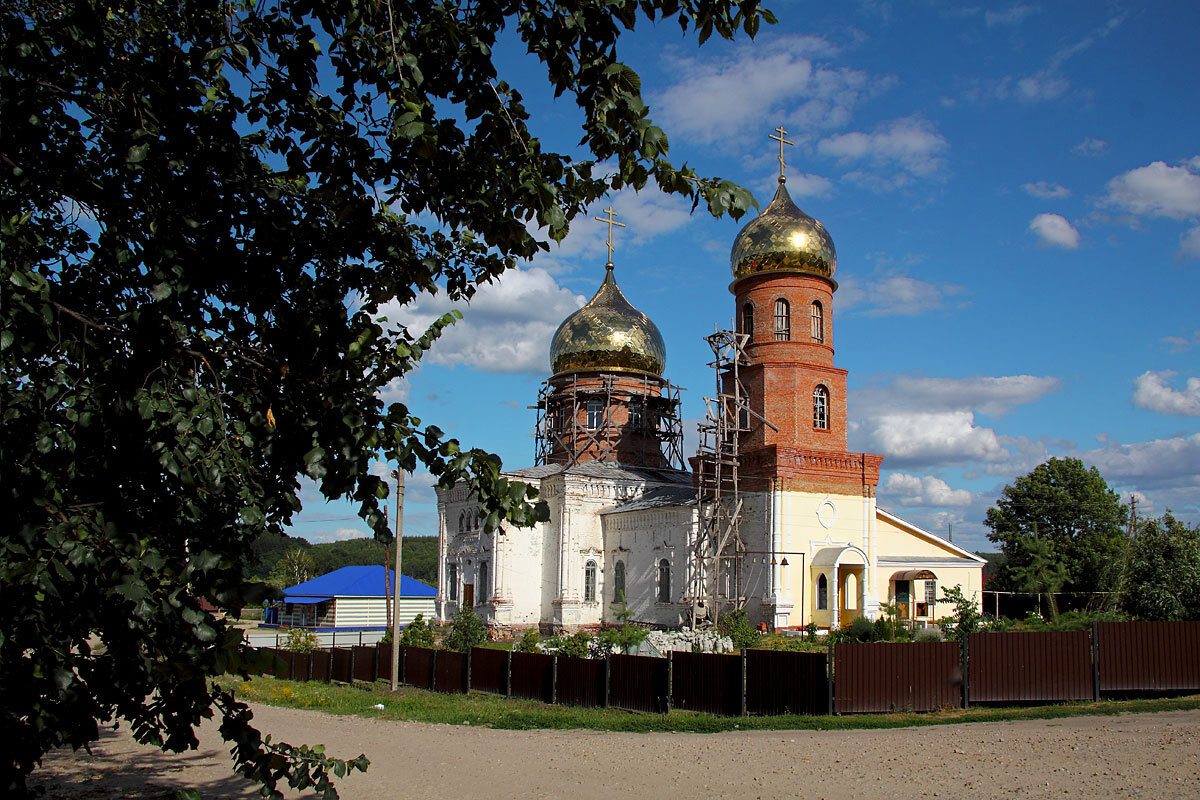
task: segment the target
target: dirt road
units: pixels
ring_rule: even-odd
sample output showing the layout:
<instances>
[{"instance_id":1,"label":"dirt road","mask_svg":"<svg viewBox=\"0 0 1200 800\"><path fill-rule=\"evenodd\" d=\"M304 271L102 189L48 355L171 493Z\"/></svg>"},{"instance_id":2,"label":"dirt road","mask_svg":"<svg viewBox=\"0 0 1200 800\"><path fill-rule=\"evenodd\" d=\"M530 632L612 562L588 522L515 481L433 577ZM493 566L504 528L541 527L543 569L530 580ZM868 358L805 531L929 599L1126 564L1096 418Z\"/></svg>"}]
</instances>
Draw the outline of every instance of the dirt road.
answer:
<instances>
[{"instance_id":1,"label":"dirt road","mask_svg":"<svg viewBox=\"0 0 1200 800\"><path fill-rule=\"evenodd\" d=\"M295 743L325 743L330 754L347 758L365 751L373 762L368 772L343 779L338 786L345 800L400 798L664 798L922 798L1200 798L1200 711L959 725L873 731L755 731L714 734L630 734L583 731L511 731L330 716L316 712L254 706L260 728ZM184 785L199 789L204 799L256 797L253 788L231 774L225 748L212 725L202 731L200 751L173 757L134 744L125 733L107 733L93 754L52 753L33 782L46 788L48 797L99 800L161 796L164 789Z\"/></svg>"}]
</instances>

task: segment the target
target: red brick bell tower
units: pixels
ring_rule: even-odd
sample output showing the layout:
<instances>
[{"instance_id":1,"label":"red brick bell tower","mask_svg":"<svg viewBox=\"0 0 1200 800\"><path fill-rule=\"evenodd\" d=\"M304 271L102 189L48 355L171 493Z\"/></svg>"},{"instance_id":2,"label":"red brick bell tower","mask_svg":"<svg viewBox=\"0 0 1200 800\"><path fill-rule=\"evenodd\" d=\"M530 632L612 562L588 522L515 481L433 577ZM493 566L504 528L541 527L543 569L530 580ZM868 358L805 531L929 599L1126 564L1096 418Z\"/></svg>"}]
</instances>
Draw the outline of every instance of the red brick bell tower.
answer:
<instances>
[{"instance_id":1,"label":"red brick bell tower","mask_svg":"<svg viewBox=\"0 0 1200 800\"><path fill-rule=\"evenodd\" d=\"M729 288L735 297L737 330L750 336L744 350L750 364L741 367L741 380L749 395L750 408L778 429L752 422L739 443L742 473L750 487L761 490L771 485L787 490L873 495L879 479L880 455L847 452L847 371L834 365L833 328L833 298L835 290L836 252L833 241L821 223L797 208L786 190L782 156L785 130L779 129L781 171L778 190L768 207L741 230L732 247L731 263L734 279Z\"/></svg>"}]
</instances>

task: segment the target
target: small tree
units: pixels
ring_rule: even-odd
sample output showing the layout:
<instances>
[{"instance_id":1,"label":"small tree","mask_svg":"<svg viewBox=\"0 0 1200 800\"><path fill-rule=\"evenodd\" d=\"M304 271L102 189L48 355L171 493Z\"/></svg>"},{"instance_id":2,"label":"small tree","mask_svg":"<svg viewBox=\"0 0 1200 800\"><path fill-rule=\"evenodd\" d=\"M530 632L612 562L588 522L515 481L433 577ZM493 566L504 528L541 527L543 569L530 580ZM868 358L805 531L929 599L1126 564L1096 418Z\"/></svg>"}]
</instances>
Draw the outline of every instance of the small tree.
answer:
<instances>
[{"instance_id":1,"label":"small tree","mask_svg":"<svg viewBox=\"0 0 1200 800\"><path fill-rule=\"evenodd\" d=\"M588 658L590 654L589 646L592 639L591 635L584 631L579 631L561 640L558 650L558 654L561 655L579 658Z\"/></svg>"},{"instance_id":2,"label":"small tree","mask_svg":"<svg viewBox=\"0 0 1200 800\"><path fill-rule=\"evenodd\" d=\"M486 640L486 626L471 608L463 608L455 614L451 624L450 630L444 641L445 646L449 649L461 652L468 652L474 647L482 645Z\"/></svg>"},{"instance_id":3,"label":"small tree","mask_svg":"<svg viewBox=\"0 0 1200 800\"><path fill-rule=\"evenodd\" d=\"M601 633L598 639L606 645L608 650L615 648L623 653L628 654L636 650L641 643L647 638L649 631L643 627L629 622L632 616L622 596L620 608L613 606L613 612L621 624L617 627L607 629Z\"/></svg>"},{"instance_id":4,"label":"small tree","mask_svg":"<svg viewBox=\"0 0 1200 800\"><path fill-rule=\"evenodd\" d=\"M541 640L540 634L535 629L527 629L523 634L521 638L516 644L513 649L517 652L532 653L540 652L539 644Z\"/></svg>"},{"instance_id":5,"label":"small tree","mask_svg":"<svg viewBox=\"0 0 1200 800\"><path fill-rule=\"evenodd\" d=\"M415 618L401 631L399 643L404 646L411 646L431 648L435 646L435 637L433 628L425 620L422 614L417 614Z\"/></svg>"},{"instance_id":6,"label":"small tree","mask_svg":"<svg viewBox=\"0 0 1200 800\"><path fill-rule=\"evenodd\" d=\"M1009 565L1009 573L1014 584L1038 594L1039 613L1041 609L1041 597L1044 592L1047 596L1052 619L1058 619L1058 609L1054 594L1061 590L1068 577L1068 568L1057 556L1055 547L1052 541L1037 536L1035 527L1035 535L1021 538L1022 553L1017 562Z\"/></svg>"},{"instance_id":7,"label":"small tree","mask_svg":"<svg viewBox=\"0 0 1200 800\"><path fill-rule=\"evenodd\" d=\"M293 629L288 631L282 644L284 649L296 653L310 653L320 649L320 643L318 637L311 631L300 629Z\"/></svg>"},{"instance_id":8,"label":"small tree","mask_svg":"<svg viewBox=\"0 0 1200 800\"><path fill-rule=\"evenodd\" d=\"M1148 620L1200 620L1200 528L1190 528L1167 512L1162 518L1149 520L1139 526L1138 534L1130 548L1129 564L1120 598L1121 609L1135 617Z\"/></svg>"},{"instance_id":9,"label":"small tree","mask_svg":"<svg viewBox=\"0 0 1200 800\"><path fill-rule=\"evenodd\" d=\"M953 639L963 643L971 633L978 630L981 617L975 598L967 598L959 585L944 589L940 602L954 604L954 612L949 616L937 622L942 629L948 639Z\"/></svg>"},{"instance_id":10,"label":"small tree","mask_svg":"<svg viewBox=\"0 0 1200 800\"><path fill-rule=\"evenodd\" d=\"M286 588L305 582L314 576L315 566L313 557L305 550L301 548L295 548L286 552L276 563L272 569L268 578L268 583L279 588Z\"/></svg>"},{"instance_id":11,"label":"small tree","mask_svg":"<svg viewBox=\"0 0 1200 800\"><path fill-rule=\"evenodd\" d=\"M735 649L741 650L759 646L761 642L761 636L748 620L745 609L738 609L722 616L718 624L718 628L721 635L729 637Z\"/></svg>"}]
</instances>

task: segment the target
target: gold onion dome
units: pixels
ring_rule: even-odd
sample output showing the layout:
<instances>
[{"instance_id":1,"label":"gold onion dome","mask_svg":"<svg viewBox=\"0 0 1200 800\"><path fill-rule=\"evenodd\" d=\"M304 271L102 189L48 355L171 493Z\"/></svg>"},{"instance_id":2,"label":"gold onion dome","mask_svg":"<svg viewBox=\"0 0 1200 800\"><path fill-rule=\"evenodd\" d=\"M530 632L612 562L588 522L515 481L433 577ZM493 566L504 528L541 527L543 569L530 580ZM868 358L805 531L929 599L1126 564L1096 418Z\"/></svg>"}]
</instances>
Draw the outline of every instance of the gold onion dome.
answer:
<instances>
[{"instance_id":1,"label":"gold onion dome","mask_svg":"<svg viewBox=\"0 0 1200 800\"><path fill-rule=\"evenodd\" d=\"M831 237L820 222L804 213L794 204L781 178L778 189L772 201L756 218L743 227L735 239L731 253L731 266L735 280L761 272L798 272L816 275L832 280L836 269L836 251Z\"/></svg>"},{"instance_id":2,"label":"gold onion dome","mask_svg":"<svg viewBox=\"0 0 1200 800\"><path fill-rule=\"evenodd\" d=\"M588 303L565 319L554 335L550 351L552 369L555 374L576 371L635 371L661 376L665 368L665 345L659 330L649 318L630 304L617 285L610 261L602 285Z\"/></svg>"}]
</instances>

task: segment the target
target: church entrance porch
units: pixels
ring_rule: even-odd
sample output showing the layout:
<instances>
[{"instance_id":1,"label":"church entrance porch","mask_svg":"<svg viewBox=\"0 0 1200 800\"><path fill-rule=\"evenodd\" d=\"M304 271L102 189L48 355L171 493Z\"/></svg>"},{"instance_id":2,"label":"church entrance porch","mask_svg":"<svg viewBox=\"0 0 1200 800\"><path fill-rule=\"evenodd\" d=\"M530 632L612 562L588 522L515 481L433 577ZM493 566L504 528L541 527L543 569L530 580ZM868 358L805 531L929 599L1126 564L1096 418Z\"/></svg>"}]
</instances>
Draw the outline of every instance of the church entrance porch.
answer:
<instances>
[{"instance_id":1,"label":"church entrance porch","mask_svg":"<svg viewBox=\"0 0 1200 800\"><path fill-rule=\"evenodd\" d=\"M811 578L814 591L812 620L818 627L833 630L848 624L858 617L866 615L866 609L871 608L868 563L866 555L861 549L853 545L823 547L814 553L811 566Z\"/></svg>"},{"instance_id":2,"label":"church entrance porch","mask_svg":"<svg viewBox=\"0 0 1200 800\"><path fill-rule=\"evenodd\" d=\"M840 626L845 626L850 624L856 619L862 616L866 601L865 593L864 566L843 566L838 568L838 621Z\"/></svg>"}]
</instances>

